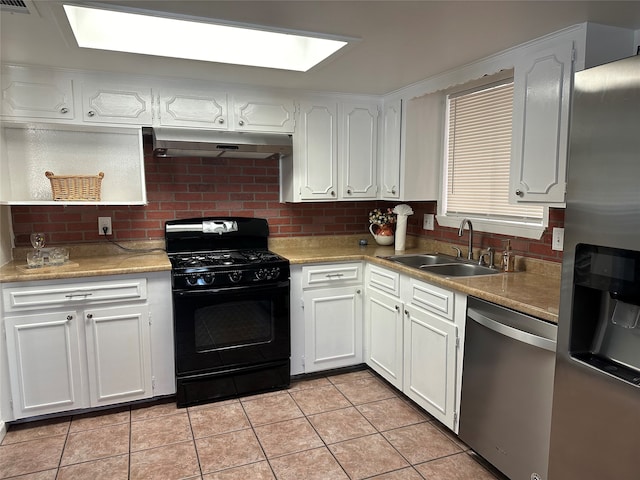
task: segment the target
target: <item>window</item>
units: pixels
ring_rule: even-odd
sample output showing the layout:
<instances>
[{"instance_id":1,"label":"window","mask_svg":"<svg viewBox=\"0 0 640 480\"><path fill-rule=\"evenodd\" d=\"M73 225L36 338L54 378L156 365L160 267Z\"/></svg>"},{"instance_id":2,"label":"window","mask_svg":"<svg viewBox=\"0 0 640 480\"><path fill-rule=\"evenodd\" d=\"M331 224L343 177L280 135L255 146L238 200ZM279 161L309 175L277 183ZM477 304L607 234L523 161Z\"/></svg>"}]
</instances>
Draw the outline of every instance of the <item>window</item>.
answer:
<instances>
[{"instance_id":1,"label":"window","mask_svg":"<svg viewBox=\"0 0 640 480\"><path fill-rule=\"evenodd\" d=\"M469 218L477 230L539 239L547 223L548 209L540 206L518 205L509 204L509 178L512 135L513 79L508 78L448 93L446 104L446 129L444 155L444 177L438 221L441 225L457 227L463 218Z\"/></svg>"}]
</instances>

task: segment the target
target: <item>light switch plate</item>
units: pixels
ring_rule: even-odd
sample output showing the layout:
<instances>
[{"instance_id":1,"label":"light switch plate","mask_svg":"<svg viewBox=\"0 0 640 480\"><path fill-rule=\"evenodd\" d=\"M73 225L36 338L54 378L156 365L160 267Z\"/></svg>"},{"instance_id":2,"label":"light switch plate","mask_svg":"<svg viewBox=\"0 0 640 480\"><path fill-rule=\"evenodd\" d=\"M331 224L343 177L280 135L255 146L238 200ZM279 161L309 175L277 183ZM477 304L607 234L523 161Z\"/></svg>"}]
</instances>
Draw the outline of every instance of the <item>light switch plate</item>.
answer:
<instances>
[{"instance_id":1,"label":"light switch plate","mask_svg":"<svg viewBox=\"0 0 640 480\"><path fill-rule=\"evenodd\" d=\"M423 221L423 229L426 230L434 230L434 214L424 214Z\"/></svg>"},{"instance_id":2,"label":"light switch plate","mask_svg":"<svg viewBox=\"0 0 640 480\"><path fill-rule=\"evenodd\" d=\"M553 228L552 233L552 250L559 251L563 251L564 235L564 228Z\"/></svg>"}]
</instances>

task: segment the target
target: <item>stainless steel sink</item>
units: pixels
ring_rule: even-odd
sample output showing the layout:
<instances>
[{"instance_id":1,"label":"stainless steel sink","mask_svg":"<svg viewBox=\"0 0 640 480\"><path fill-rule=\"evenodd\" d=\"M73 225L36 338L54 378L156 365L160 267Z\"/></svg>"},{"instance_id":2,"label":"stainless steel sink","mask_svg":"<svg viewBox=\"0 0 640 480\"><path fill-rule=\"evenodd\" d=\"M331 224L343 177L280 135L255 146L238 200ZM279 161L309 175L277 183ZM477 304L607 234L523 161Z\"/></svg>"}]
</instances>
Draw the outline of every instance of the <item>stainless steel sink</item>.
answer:
<instances>
[{"instance_id":1,"label":"stainless steel sink","mask_svg":"<svg viewBox=\"0 0 640 480\"><path fill-rule=\"evenodd\" d=\"M474 263L465 259L443 254L436 253L432 254L415 254L397 255L385 257L388 260L427 272L450 277L474 276L481 275L488 275L500 273L498 269L492 268Z\"/></svg>"},{"instance_id":2,"label":"stainless steel sink","mask_svg":"<svg viewBox=\"0 0 640 480\"><path fill-rule=\"evenodd\" d=\"M450 277L489 275L500 273L499 270L490 268L489 267L475 264L463 263L455 263L453 264L445 264L422 266L419 268L424 271Z\"/></svg>"},{"instance_id":3,"label":"stainless steel sink","mask_svg":"<svg viewBox=\"0 0 640 480\"><path fill-rule=\"evenodd\" d=\"M399 255L384 257L388 260L408 266L416 268L420 268L433 265L454 263L458 261L456 257L435 253L433 254L415 254Z\"/></svg>"}]
</instances>

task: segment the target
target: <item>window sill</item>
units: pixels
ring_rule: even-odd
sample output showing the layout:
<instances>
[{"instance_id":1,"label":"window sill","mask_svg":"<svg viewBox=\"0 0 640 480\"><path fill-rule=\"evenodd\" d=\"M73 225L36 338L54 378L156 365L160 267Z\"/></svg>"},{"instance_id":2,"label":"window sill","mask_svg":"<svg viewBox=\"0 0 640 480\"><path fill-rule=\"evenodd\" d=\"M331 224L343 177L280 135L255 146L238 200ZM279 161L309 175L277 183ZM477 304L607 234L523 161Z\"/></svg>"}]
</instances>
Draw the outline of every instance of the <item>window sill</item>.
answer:
<instances>
[{"instance_id":1,"label":"window sill","mask_svg":"<svg viewBox=\"0 0 640 480\"><path fill-rule=\"evenodd\" d=\"M543 225L535 225L495 220L477 217L469 216L464 217L458 216L436 215L436 219L439 225L445 227L458 228L464 218L468 218L472 223L474 231L508 235L539 240L542 236L548 224L548 210L545 208L545 213L542 221Z\"/></svg>"}]
</instances>

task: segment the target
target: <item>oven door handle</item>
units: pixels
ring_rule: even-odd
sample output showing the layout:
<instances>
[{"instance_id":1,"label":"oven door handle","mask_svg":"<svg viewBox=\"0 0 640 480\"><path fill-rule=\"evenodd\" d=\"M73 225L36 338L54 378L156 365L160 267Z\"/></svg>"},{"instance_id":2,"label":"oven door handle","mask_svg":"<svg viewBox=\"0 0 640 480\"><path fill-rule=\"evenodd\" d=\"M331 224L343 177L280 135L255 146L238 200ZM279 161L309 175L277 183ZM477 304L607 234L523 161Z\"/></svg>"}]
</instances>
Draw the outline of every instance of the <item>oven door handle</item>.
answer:
<instances>
[{"instance_id":1,"label":"oven door handle","mask_svg":"<svg viewBox=\"0 0 640 480\"><path fill-rule=\"evenodd\" d=\"M289 289L291 281L287 280L281 282L264 285L246 285L234 287L235 286L218 288L191 290L174 290L172 294L182 297L199 297L207 295L225 293L233 293L249 291L259 293L257 292L269 291L279 289Z\"/></svg>"}]
</instances>

